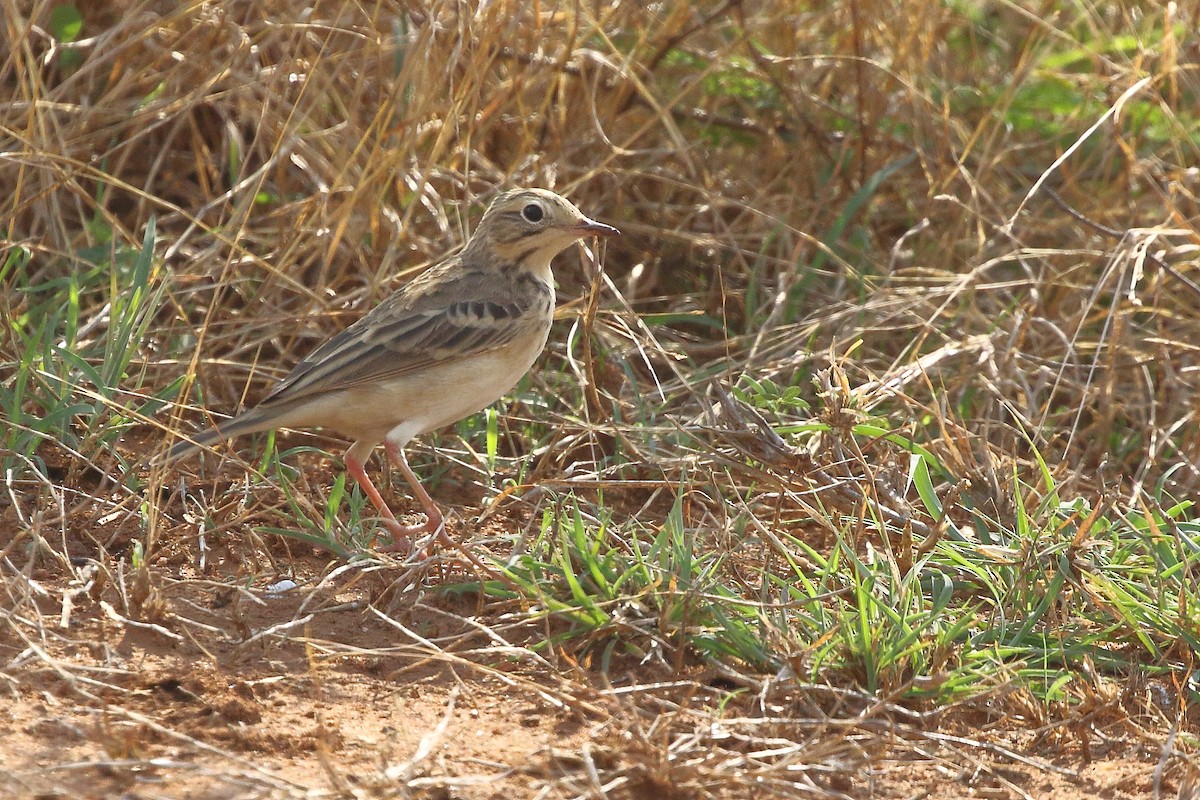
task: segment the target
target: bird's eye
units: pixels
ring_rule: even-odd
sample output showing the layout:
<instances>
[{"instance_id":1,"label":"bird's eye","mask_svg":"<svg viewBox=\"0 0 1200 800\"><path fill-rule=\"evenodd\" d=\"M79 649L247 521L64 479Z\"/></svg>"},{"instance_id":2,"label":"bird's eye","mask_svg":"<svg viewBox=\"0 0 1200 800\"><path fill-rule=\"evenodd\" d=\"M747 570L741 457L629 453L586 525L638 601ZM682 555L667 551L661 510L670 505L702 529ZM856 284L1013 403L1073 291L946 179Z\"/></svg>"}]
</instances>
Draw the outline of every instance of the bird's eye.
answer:
<instances>
[{"instance_id":1,"label":"bird's eye","mask_svg":"<svg viewBox=\"0 0 1200 800\"><path fill-rule=\"evenodd\" d=\"M545 213L541 205L534 203L530 203L523 207L521 214L523 218L528 222L533 223L537 223L543 220Z\"/></svg>"}]
</instances>

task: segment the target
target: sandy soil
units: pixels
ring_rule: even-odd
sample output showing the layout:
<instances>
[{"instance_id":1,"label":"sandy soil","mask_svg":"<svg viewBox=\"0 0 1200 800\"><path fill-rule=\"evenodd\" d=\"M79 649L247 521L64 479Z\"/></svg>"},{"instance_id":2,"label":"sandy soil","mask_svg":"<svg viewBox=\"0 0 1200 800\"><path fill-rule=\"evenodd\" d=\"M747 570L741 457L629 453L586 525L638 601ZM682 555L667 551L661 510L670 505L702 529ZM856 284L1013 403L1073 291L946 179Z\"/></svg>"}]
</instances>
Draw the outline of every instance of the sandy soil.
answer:
<instances>
[{"instance_id":1,"label":"sandy soil","mask_svg":"<svg viewBox=\"0 0 1200 800\"><path fill-rule=\"evenodd\" d=\"M183 549L153 565L151 582L80 566L74 578L51 566L15 573L10 553L6 606L13 613L0 636L0 673L8 698L0 718L0 795L24 798L251 798L402 797L479 799L527 797L691 798L823 796L895 798L1121 798L1178 796L1182 775L1176 758L1159 768L1167 731L1097 718L1085 725L1039 733L1029 720L872 714L844 698L833 706L802 687L776 688L767 700L710 669L613 659L606 672L587 659L539 647L546 633L478 595L435 591L456 574L411 574L398 567L351 568L294 548L285 554L298 586L275 594L261 578L233 590L227 578L250 568L230 551L198 569L195 551Z\"/></svg>"}]
</instances>

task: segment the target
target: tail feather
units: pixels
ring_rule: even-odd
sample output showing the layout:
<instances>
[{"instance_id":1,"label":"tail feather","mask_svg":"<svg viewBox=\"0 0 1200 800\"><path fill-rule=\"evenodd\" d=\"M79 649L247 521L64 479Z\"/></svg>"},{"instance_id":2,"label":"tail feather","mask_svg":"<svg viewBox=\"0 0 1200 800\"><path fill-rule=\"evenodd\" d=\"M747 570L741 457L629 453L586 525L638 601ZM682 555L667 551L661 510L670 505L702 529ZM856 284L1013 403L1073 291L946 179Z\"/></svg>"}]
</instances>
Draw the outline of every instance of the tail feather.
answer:
<instances>
[{"instance_id":1,"label":"tail feather","mask_svg":"<svg viewBox=\"0 0 1200 800\"><path fill-rule=\"evenodd\" d=\"M214 426L189 435L188 438L175 443L161 458L161 463L168 463L210 446L221 441L245 434L257 432L276 427L276 421L256 408L226 421L219 426Z\"/></svg>"}]
</instances>

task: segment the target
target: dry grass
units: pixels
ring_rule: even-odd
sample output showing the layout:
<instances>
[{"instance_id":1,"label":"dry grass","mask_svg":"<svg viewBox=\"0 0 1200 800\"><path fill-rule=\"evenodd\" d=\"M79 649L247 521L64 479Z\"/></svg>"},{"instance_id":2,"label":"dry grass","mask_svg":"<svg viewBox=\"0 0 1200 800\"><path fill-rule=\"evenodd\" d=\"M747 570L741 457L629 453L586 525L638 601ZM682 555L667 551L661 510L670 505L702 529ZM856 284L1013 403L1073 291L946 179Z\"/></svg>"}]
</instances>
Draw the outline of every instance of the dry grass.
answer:
<instances>
[{"instance_id":1,"label":"dry grass","mask_svg":"<svg viewBox=\"0 0 1200 800\"><path fill-rule=\"evenodd\" d=\"M995 775L1005 792L1028 793L1031 785L985 765L1023 757L1033 774L1051 767L1031 754L1048 743L1154 740L1169 726L1183 733L1150 759L1155 790L1177 778L1194 729L1189 679L1196 646L1191 499L1200 487L1197 409L1199 116L1196 22L1190 10L901 4L675 3L171 3L125 0L80 4L83 30L73 42L51 3L0 0L0 237L0 392L6 497L1 503L4 607L0 676L17 698L47 687L151 743L109 750L110 773L131 774L174 743L197 756L201 776L161 767L183 783L238 775L237 796L297 796L313 781L247 761L243 745L195 735L147 697L134 666L106 667L95 642L137 630L157 671L178 674L167 640L226 670L224 650L256 642L288 663L253 662L259 680L331 673L371 658L429 677L447 668L481 692L537 697L589 727L562 752L538 751L542 796L763 796L887 792L862 773L902 759ZM344 569L307 546L335 529L362 535L361 498L342 497L326 439L281 433L284 461L243 444L253 469L227 463L205 477L141 466L180 429L255 400L302 355L464 239L493 191L514 185L550 186L626 234L604 252L601 283L572 256L555 264L564 302L549 353L499 412L431 438L415 460L439 499L460 509L456 534L501 562L506 580L486 583L448 562L441 578L392 564ZM429 741L383 766L330 761L338 747L315 735L330 792L485 792L425 758L455 738L432 717ZM462 582L479 606L440 608L437 634L405 627L395 651L379 638L312 634L310 616L411 622L426 591ZM281 574L306 582L300 607L249 613ZM211 597L242 598L226 614ZM984 641L1011 623L1016 638Z\"/></svg>"}]
</instances>

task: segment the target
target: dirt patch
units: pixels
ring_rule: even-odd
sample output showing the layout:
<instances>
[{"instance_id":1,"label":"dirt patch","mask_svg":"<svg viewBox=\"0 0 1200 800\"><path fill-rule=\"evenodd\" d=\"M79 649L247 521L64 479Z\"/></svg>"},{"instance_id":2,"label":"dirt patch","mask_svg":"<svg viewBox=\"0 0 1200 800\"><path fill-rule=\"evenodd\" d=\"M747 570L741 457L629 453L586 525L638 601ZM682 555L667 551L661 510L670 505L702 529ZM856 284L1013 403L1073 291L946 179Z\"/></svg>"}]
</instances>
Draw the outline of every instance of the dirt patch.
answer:
<instances>
[{"instance_id":1,"label":"dirt patch","mask_svg":"<svg viewBox=\"0 0 1200 800\"><path fill-rule=\"evenodd\" d=\"M67 629L43 628L41 640L4 641L11 698L2 724L6 745L0 757L12 791L107 798L142 787L167 796L228 796L235 783L293 793L304 787L334 790L439 775L443 781L483 782L479 788L464 787L462 797L496 797L488 782L554 746L579 747L585 729L578 713L557 702L534 682L535 675L512 670L502 652L474 663L433 646L420 653L413 643L428 638L467 644L468 630L449 631L459 602L451 598L439 608L412 604L389 620L370 610L371 594L386 583L356 571L333 586L301 587L282 593L235 591L188 581L154 588L165 611L152 628L123 624L114 608L84 601L74 608ZM49 598L33 606L44 624L57 619Z\"/></svg>"},{"instance_id":2,"label":"dirt patch","mask_svg":"<svg viewBox=\"0 0 1200 800\"><path fill-rule=\"evenodd\" d=\"M476 798L547 797L724 797L813 795L860 797L1139 797L1178 792L1179 770L1159 770L1162 731L1132 742L1128 728L1088 731L1090 762L1074 742L1041 737L1022 726L976 728L965 712L934 725L882 713L873 718L846 694L840 714L821 689L790 689L765 698L717 671L700 668L672 674L660 664L615 657L604 672L545 646L538 628L475 595L438 592L440 581L461 573L412 573L396 567L332 564L319 555L291 553L295 585L217 578L223 569L237 570L238 560L207 565L208 578L192 575L194 559L178 559L173 579L153 579L140 600L141 619L128 617L118 601L138 582L127 575L87 593L50 567L24 583L39 590L17 597L9 581L13 612L1 643L9 701L0 720L0 787L11 797L306 797L319 796ZM63 596L75 598L64 613Z\"/></svg>"}]
</instances>

